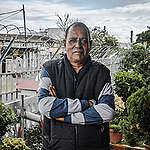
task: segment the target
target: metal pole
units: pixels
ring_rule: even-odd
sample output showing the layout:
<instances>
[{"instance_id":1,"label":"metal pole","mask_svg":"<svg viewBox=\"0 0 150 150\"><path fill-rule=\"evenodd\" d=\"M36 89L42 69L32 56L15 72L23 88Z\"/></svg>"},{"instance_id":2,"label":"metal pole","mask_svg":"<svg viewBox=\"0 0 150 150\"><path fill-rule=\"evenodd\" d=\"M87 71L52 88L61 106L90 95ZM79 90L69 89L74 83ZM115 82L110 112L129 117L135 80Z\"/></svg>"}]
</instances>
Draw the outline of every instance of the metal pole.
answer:
<instances>
[{"instance_id":1,"label":"metal pole","mask_svg":"<svg viewBox=\"0 0 150 150\"><path fill-rule=\"evenodd\" d=\"M133 30L131 30L131 33L130 42L133 43Z\"/></svg>"},{"instance_id":2,"label":"metal pole","mask_svg":"<svg viewBox=\"0 0 150 150\"><path fill-rule=\"evenodd\" d=\"M23 6L23 14L24 26L24 32L25 36L24 34L25 40L25 47L26 45L26 22L25 13L24 4Z\"/></svg>"},{"instance_id":3,"label":"metal pole","mask_svg":"<svg viewBox=\"0 0 150 150\"><path fill-rule=\"evenodd\" d=\"M24 4L23 6L23 13L24 27L24 31L25 35L24 33L25 40L25 44L24 42L25 47L27 47L27 42L26 44L27 39L26 26L26 22L25 11ZM29 52L26 53L28 54L24 54L27 56L27 64L28 70L30 65L29 66L30 63L29 56Z\"/></svg>"},{"instance_id":4,"label":"metal pole","mask_svg":"<svg viewBox=\"0 0 150 150\"><path fill-rule=\"evenodd\" d=\"M0 60L0 100L2 103L2 94L1 96L2 92L2 73L1 75L2 71L2 62Z\"/></svg>"},{"instance_id":5,"label":"metal pole","mask_svg":"<svg viewBox=\"0 0 150 150\"><path fill-rule=\"evenodd\" d=\"M106 26L104 26L104 31L106 31Z\"/></svg>"},{"instance_id":6,"label":"metal pole","mask_svg":"<svg viewBox=\"0 0 150 150\"><path fill-rule=\"evenodd\" d=\"M2 73L1 75L2 71L2 62L0 60L0 94L2 93ZM0 99L1 102L2 100L2 95L0 95ZM0 49L0 59L1 57L1 50L3 49Z\"/></svg>"},{"instance_id":7,"label":"metal pole","mask_svg":"<svg viewBox=\"0 0 150 150\"><path fill-rule=\"evenodd\" d=\"M22 134L22 138L24 138L24 115L25 117L24 113L25 115L24 104L24 95L21 95L21 105L22 103L21 108L22 106L21 111L21 128Z\"/></svg>"}]
</instances>

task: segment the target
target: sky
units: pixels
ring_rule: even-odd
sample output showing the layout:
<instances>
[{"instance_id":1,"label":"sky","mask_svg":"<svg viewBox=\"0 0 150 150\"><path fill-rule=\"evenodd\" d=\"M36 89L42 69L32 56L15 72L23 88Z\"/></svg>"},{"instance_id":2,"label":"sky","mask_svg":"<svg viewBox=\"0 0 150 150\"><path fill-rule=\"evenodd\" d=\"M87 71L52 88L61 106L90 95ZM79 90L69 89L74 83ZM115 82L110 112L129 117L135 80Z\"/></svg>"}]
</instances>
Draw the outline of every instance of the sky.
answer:
<instances>
[{"instance_id":1,"label":"sky","mask_svg":"<svg viewBox=\"0 0 150 150\"><path fill-rule=\"evenodd\" d=\"M130 42L130 33L133 29L133 41L137 40L136 39L136 34L140 33L147 30L147 26L150 26L150 0L0 0L0 30L3 24L4 25L9 27L10 24L16 25L18 27L23 27L23 15L22 11L17 14L13 16L7 15L1 15L3 13L22 9L22 5L24 4L25 8L26 21L26 25L30 30L39 31L40 29L44 29L58 27L56 23L58 19L57 14L62 17L68 13L71 19L78 19L80 21L85 23L88 27L92 28L98 26L102 28L106 25L106 29L110 35L112 35L117 38L121 42ZM5 32L3 28L0 32Z\"/></svg>"}]
</instances>

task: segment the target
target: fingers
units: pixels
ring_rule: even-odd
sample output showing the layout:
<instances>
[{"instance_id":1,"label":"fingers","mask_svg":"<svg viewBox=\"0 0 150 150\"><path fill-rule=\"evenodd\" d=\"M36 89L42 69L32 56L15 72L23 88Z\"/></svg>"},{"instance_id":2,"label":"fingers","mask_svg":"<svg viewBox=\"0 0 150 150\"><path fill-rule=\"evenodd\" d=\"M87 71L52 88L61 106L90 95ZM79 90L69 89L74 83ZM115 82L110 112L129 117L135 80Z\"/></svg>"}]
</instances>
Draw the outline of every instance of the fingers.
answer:
<instances>
[{"instance_id":1,"label":"fingers","mask_svg":"<svg viewBox=\"0 0 150 150\"><path fill-rule=\"evenodd\" d=\"M51 85L49 88L49 94L55 97L57 97L56 94L54 86Z\"/></svg>"},{"instance_id":2,"label":"fingers","mask_svg":"<svg viewBox=\"0 0 150 150\"><path fill-rule=\"evenodd\" d=\"M94 104L90 101L88 101L89 107L92 107L93 105Z\"/></svg>"},{"instance_id":3,"label":"fingers","mask_svg":"<svg viewBox=\"0 0 150 150\"><path fill-rule=\"evenodd\" d=\"M64 118L56 118L57 121L61 121L64 122Z\"/></svg>"}]
</instances>

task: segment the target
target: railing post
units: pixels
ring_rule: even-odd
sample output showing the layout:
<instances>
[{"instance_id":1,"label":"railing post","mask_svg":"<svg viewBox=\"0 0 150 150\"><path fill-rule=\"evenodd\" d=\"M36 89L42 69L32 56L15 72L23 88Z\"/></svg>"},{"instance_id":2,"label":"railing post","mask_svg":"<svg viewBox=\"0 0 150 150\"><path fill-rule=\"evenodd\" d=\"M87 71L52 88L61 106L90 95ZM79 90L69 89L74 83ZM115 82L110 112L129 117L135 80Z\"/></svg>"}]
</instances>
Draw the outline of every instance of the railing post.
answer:
<instances>
[{"instance_id":1,"label":"railing post","mask_svg":"<svg viewBox=\"0 0 150 150\"><path fill-rule=\"evenodd\" d=\"M17 72L15 73L16 79L16 87L18 84L18 77ZM16 90L16 99L18 99L18 92L19 92L17 88Z\"/></svg>"},{"instance_id":2,"label":"railing post","mask_svg":"<svg viewBox=\"0 0 150 150\"><path fill-rule=\"evenodd\" d=\"M21 95L21 128L22 134L22 138L24 138L24 118L25 114L24 103L24 95Z\"/></svg>"},{"instance_id":3,"label":"railing post","mask_svg":"<svg viewBox=\"0 0 150 150\"><path fill-rule=\"evenodd\" d=\"M5 90L6 94L6 101L8 101L8 75L6 73L5 77L6 75L6 80L5 78L6 84L5 82L6 86Z\"/></svg>"},{"instance_id":4,"label":"railing post","mask_svg":"<svg viewBox=\"0 0 150 150\"><path fill-rule=\"evenodd\" d=\"M2 92L2 73L1 75L2 71L2 62L0 60L0 100L2 103L2 94L1 96Z\"/></svg>"},{"instance_id":5,"label":"railing post","mask_svg":"<svg viewBox=\"0 0 150 150\"><path fill-rule=\"evenodd\" d=\"M14 79L12 74L10 77L11 82L10 80L10 85L11 83L10 87L11 91L15 90L14 89ZM10 64L11 66L11 73L15 72L14 71L13 66L13 59L12 59ZM11 100L13 100L13 93L11 93Z\"/></svg>"}]
</instances>

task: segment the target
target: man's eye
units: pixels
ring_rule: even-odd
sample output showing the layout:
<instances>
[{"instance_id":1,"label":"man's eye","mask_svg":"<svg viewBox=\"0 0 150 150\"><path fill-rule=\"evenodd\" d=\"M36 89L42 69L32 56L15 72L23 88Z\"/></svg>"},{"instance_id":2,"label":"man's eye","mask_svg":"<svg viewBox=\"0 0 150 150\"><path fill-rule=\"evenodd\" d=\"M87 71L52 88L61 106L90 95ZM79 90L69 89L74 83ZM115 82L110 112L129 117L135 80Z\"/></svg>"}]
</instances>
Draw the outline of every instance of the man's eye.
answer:
<instances>
[{"instance_id":1,"label":"man's eye","mask_svg":"<svg viewBox=\"0 0 150 150\"><path fill-rule=\"evenodd\" d=\"M76 41L76 39L72 38L74 39L70 39L69 42L70 43L75 43Z\"/></svg>"},{"instance_id":2,"label":"man's eye","mask_svg":"<svg viewBox=\"0 0 150 150\"><path fill-rule=\"evenodd\" d=\"M87 39L82 39L81 42L83 44L87 44Z\"/></svg>"}]
</instances>

